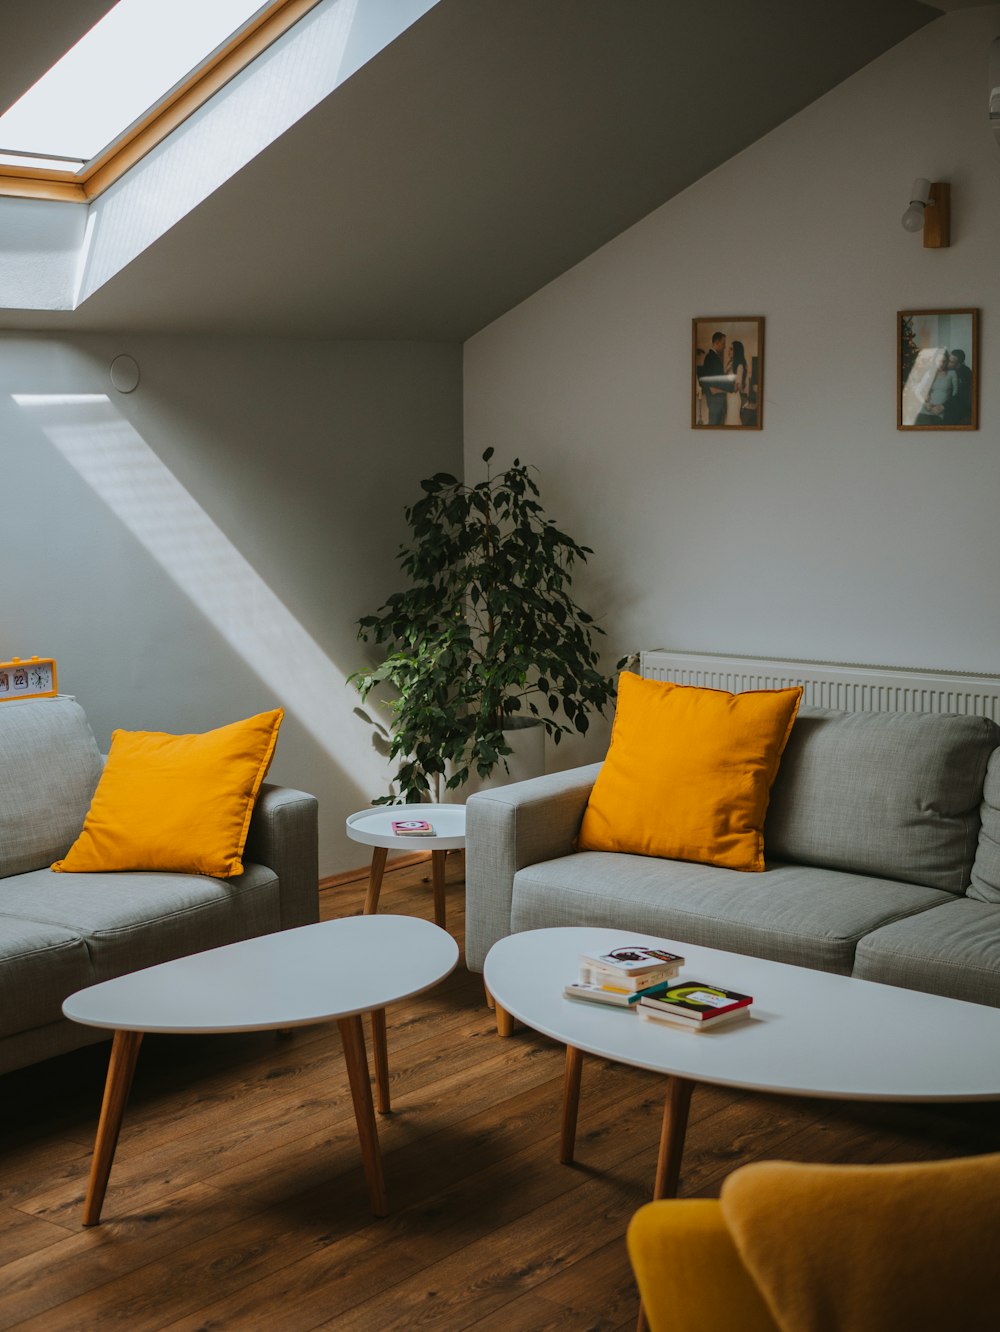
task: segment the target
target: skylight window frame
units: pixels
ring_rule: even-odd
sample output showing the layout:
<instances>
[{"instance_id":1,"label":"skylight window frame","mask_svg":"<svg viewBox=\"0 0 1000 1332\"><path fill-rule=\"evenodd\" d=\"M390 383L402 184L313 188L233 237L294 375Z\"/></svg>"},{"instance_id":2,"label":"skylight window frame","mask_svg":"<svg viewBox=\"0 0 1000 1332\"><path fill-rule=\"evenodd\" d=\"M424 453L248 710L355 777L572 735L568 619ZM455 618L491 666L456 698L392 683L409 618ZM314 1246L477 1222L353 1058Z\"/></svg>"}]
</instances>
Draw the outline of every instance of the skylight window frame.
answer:
<instances>
[{"instance_id":1,"label":"skylight window frame","mask_svg":"<svg viewBox=\"0 0 1000 1332\"><path fill-rule=\"evenodd\" d=\"M106 190L321 1L317 0L271 0L270 4L214 52L185 79L116 138L80 170L36 166L0 164L0 196L87 204Z\"/></svg>"}]
</instances>

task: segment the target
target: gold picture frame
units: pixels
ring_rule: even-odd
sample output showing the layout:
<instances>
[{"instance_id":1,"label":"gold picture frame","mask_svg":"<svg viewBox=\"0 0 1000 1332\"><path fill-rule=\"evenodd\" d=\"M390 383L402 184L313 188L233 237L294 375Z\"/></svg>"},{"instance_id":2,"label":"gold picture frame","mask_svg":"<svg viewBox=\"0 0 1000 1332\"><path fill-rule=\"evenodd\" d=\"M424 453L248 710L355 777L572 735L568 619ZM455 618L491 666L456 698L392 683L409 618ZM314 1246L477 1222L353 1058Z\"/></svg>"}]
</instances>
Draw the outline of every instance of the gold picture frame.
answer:
<instances>
[{"instance_id":1,"label":"gold picture frame","mask_svg":"<svg viewBox=\"0 0 1000 1332\"><path fill-rule=\"evenodd\" d=\"M761 430L763 422L764 318L759 316L696 317L692 322L692 429Z\"/></svg>"}]
</instances>

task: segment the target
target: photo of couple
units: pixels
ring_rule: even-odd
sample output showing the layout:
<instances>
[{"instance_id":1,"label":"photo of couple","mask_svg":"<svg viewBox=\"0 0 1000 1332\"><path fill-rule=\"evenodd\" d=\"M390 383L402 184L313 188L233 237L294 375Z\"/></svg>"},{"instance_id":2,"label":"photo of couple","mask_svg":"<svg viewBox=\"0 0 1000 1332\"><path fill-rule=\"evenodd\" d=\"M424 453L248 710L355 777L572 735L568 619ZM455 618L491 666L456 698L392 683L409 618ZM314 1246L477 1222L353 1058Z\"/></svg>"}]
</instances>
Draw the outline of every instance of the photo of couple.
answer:
<instances>
[{"instance_id":1,"label":"photo of couple","mask_svg":"<svg viewBox=\"0 0 1000 1332\"><path fill-rule=\"evenodd\" d=\"M761 429L762 422L763 318L753 317L732 318L694 319L693 327L692 428L710 428Z\"/></svg>"},{"instance_id":2,"label":"photo of couple","mask_svg":"<svg viewBox=\"0 0 1000 1332\"><path fill-rule=\"evenodd\" d=\"M978 429L978 319L976 310L953 310L949 311L900 312L898 328L898 378L897 425L899 429Z\"/></svg>"}]
</instances>

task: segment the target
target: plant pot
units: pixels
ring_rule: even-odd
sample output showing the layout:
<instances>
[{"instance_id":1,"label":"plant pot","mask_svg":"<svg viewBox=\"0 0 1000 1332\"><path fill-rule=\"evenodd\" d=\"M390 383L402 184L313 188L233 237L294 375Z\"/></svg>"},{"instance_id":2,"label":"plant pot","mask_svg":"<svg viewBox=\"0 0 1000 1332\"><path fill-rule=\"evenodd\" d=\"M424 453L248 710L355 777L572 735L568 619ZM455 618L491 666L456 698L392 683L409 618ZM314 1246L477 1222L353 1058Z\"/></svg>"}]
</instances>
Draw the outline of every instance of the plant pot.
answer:
<instances>
[{"instance_id":1,"label":"plant pot","mask_svg":"<svg viewBox=\"0 0 1000 1332\"><path fill-rule=\"evenodd\" d=\"M503 733L504 741L512 750L511 754L502 757L488 778L482 779L473 771L469 779L462 787L443 792L443 800L447 803L463 803L469 796L477 791L491 789L542 775L545 770L545 730L540 722L526 718L516 718Z\"/></svg>"}]
</instances>

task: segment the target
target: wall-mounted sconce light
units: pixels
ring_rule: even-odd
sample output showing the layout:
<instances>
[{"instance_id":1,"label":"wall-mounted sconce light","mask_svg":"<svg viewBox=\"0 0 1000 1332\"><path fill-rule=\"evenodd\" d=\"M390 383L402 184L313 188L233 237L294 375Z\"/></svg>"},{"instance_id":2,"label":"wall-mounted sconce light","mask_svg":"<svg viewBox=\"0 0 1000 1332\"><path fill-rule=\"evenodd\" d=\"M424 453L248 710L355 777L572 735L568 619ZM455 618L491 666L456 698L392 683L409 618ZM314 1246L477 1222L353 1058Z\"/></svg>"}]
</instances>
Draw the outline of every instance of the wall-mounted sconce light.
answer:
<instances>
[{"instance_id":1,"label":"wall-mounted sconce light","mask_svg":"<svg viewBox=\"0 0 1000 1332\"><path fill-rule=\"evenodd\" d=\"M902 216L902 226L909 232L923 231L923 248L942 248L950 246L950 185L946 182L931 182L924 178L918 178L912 187L909 205Z\"/></svg>"}]
</instances>

